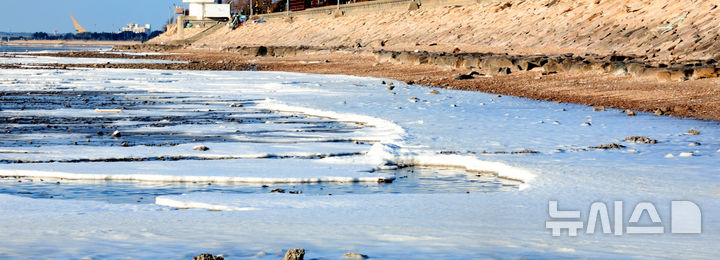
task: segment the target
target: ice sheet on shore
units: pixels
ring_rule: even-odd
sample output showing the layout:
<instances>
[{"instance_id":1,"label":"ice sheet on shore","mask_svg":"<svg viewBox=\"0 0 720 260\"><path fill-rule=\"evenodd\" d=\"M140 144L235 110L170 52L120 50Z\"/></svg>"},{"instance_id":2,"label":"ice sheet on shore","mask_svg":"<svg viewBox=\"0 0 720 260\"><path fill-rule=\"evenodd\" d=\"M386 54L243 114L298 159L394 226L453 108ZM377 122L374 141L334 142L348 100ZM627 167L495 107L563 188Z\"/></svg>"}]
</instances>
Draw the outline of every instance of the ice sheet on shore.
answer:
<instances>
[{"instance_id":1,"label":"ice sheet on shore","mask_svg":"<svg viewBox=\"0 0 720 260\"><path fill-rule=\"evenodd\" d=\"M369 164L326 164L317 160L301 159L250 159L232 159L219 161L195 160L176 161L118 162L55 163L47 163L17 164L3 165L0 171L0 176L14 176L48 178L61 178L75 180L108 180L131 181L177 182L255 183L309 183L332 182L376 182L380 179L392 180L396 176L385 174L379 174L368 170L374 166Z\"/></svg>"},{"instance_id":2,"label":"ice sheet on shore","mask_svg":"<svg viewBox=\"0 0 720 260\"><path fill-rule=\"evenodd\" d=\"M133 257L162 256L172 258L182 258L208 251L228 257L252 257L244 254L264 252L268 255L260 259L275 259L282 256L282 249L301 247L308 249L308 258L339 258L349 250L384 259L399 259L417 255L423 258L445 259L494 257L529 258L619 258L630 257L685 258L712 258L719 250L710 246L715 240L711 234L717 231L717 220L707 223L706 235L697 236L645 235L605 236L596 234L573 237L552 237L542 225L527 224L545 221L547 206L531 200L532 193L513 193L441 194L383 194L316 196L289 194L240 194L198 193L161 197L158 204L167 204L170 208L159 205L104 204L98 202L24 198L1 194L0 222L11 227L27 227L7 229L0 237L14 237L3 244L5 255L10 256L65 258L114 256ZM664 215L669 207L657 202L659 212ZM711 200L700 200L710 208L719 204ZM563 207L584 200L563 200ZM174 206L192 210L171 210ZM35 250L22 250L31 244Z\"/></svg>"},{"instance_id":3,"label":"ice sheet on shore","mask_svg":"<svg viewBox=\"0 0 720 260\"><path fill-rule=\"evenodd\" d=\"M55 64L107 64L105 63L114 64L123 64L146 63L188 63L184 61L161 60L155 59L128 59L106 58L78 58L64 57L42 56L37 56L17 54L13 54L13 57L0 57L0 64L15 64L32 65Z\"/></svg>"},{"instance_id":4,"label":"ice sheet on shore","mask_svg":"<svg viewBox=\"0 0 720 260\"><path fill-rule=\"evenodd\" d=\"M389 92L379 79L344 76L267 72L158 71L136 70L87 70L63 72L45 71L2 70L2 90L37 89L48 87L36 82L49 79L60 81L75 78L84 79L59 85L82 89L109 89L118 88L242 96L267 100L268 107L335 117L339 120L358 120L358 116L373 118L384 132L366 133L385 138L383 142L369 147L366 156L328 158L311 162L318 167L346 167L362 169L419 164L462 166L472 170L493 170L506 177L528 180L522 191L475 194L397 194L314 197L291 197L311 204L306 207L288 205L283 196L259 195L193 194L163 198L186 206L239 207L263 208L259 210L212 212L201 210L163 211L115 212L114 206L88 213L82 201L35 200L3 196L0 220L8 226L0 239L14 243L2 246L5 252L22 252L34 240L46 245L65 245L47 249L51 256L78 256L86 248L94 257L105 251L136 256L151 247L175 245L176 251L190 252L200 247L219 253L263 252L301 246L312 249L318 257L335 258L350 249L381 258L403 258L406 252L421 252L433 258L473 258L507 256L511 258L601 257L712 258L720 253L713 245L719 241L720 153L718 122L660 117L644 113L629 118L616 108L595 112L587 106L546 102L472 92L440 90L440 94L429 94L429 88L397 82L395 90ZM554 238L544 224L548 219L548 200L558 200L563 209L587 211L591 202L624 200L628 216L636 203L650 201L657 205L667 230L669 223L666 218L670 201L681 199L696 202L703 209L703 235L633 235L617 236L597 234ZM624 137L642 135L661 141L654 145L623 142ZM177 162L142 162L134 167L171 167L175 163L192 165L195 161ZM54 170L56 166L27 164L12 170L44 170ZM618 142L627 148L602 150L587 147ZM334 208L313 207L323 202L341 202L345 206ZM664 158L667 153L678 154L691 151L697 156ZM10 84L15 77L34 82L29 84ZM696 136L682 134L693 127L703 134ZM269 160L255 166L270 168L275 161ZM532 154L511 154L525 149L539 152ZM123 164L108 163L106 168L124 168ZM373 173L360 171L346 173L351 176ZM57 234L43 234L37 230L51 230ZM77 238L68 246L67 237ZM701 146L687 146L692 142L700 142ZM118 236L107 240L106 233ZM31 222L33 228L20 228ZM60 212L48 219L47 214ZM118 210L129 206L118 204Z\"/></svg>"}]
</instances>

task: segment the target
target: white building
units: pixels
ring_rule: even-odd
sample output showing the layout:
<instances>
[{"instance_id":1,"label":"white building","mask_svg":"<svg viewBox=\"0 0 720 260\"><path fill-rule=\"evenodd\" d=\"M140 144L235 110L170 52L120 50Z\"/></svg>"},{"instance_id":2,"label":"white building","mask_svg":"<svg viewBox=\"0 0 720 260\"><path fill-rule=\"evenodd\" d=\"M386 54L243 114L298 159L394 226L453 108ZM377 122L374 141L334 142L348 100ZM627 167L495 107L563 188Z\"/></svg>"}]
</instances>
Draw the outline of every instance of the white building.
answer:
<instances>
[{"instance_id":1,"label":"white building","mask_svg":"<svg viewBox=\"0 0 720 260\"><path fill-rule=\"evenodd\" d=\"M225 18L229 20L231 18L230 9L230 4L221 4L222 1L218 0L183 0L183 3L188 3L188 18L200 20Z\"/></svg>"},{"instance_id":2,"label":"white building","mask_svg":"<svg viewBox=\"0 0 720 260\"><path fill-rule=\"evenodd\" d=\"M127 26L121 28L120 32L125 32L144 33L150 33L151 31L151 25L149 24L142 26L138 24L132 23L128 24L127 25Z\"/></svg>"}]
</instances>

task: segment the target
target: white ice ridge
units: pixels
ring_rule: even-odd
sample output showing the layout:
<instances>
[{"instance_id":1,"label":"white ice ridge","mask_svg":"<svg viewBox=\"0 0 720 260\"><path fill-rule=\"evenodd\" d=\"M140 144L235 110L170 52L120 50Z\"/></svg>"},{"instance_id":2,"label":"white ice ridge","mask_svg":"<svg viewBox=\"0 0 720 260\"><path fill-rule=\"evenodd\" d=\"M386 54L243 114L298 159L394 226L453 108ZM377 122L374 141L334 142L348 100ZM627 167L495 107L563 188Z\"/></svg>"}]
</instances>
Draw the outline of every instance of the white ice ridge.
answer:
<instances>
[{"instance_id":1,"label":"white ice ridge","mask_svg":"<svg viewBox=\"0 0 720 260\"><path fill-rule=\"evenodd\" d=\"M413 150L404 148L393 144L374 144L365 156L369 162L385 165L404 166L425 166L454 167L463 168L469 171L487 172L492 172L501 178L511 179L523 182L520 186L521 190L529 187L528 183L536 177L533 173L525 169L508 165L504 163L481 160L473 156L469 155L440 154L434 151ZM347 162L348 158L327 158L322 161Z\"/></svg>"},{"instance_id":2,"label":"white ice ridge","mask_svg":"<svg viewBox=\"0 0 720 260\"><path fill-rule=\"evenodd\" d=\"M358 122L375 127L377 131L384 134L379 143L374 144L365 156L348 158L327 158L320 160L329 163L366 163L382 166L436 166L464 168L469 171L490 171L496 173L498 177L516 180L523 182L519 189L524 189L528 187L528 183L536 176L528 170L511 166L500 162L485 161L469 155L447 155L432 151L427 151L402 147L406 132L401 126L386 120L369 116L323 110L287 105L271 99L267 99L257 105L261 108L291 112L297 112L313 116L326 117L341 121L347 121Z\"/></svg>"},{"instance_id":3,"label":"white ice ridge","mask_svg":"<svg viewBox=\"0 0 720 260\"><path fill-rule=\"evenodd\" d=\"M366 136L365 139L375 139L380 141L380 143L392 143L401 142L406 134L404 129L400 126L390 121L370 116L347 113L342 113L331 111L297 106L293 106L285 104L273 99L265 99L264 101L258 102L257 107L262 109L266 109L283 112L295 112L313 116L330 118L344 122L356 122L373 127L373 136Z\"/></svg>"},{"instance_id":4,"label":"white ice ridge","mask_svg":"<svg viewBox=\"0 0 720 260\"><path fill-rule=\"evenodd\" d=\"M184 201L176 199L172 197L157 197L155 203L156 205L164 206L181 209L204 209L214 211L240 211L259 210L259 208L249 207L239 207L223 205L212 204L200 202L188 201Z\"/></svg>"},{"instance_id":5,"label":"white ice ridge","mask_svg":"<svg viewBox=\"0 0 720 260\"><path fill-rule=\"evenodd\" d=\"M181 195L167 195L157 197L155 201L156 205L181 209L202 209L214 211L239 211L262 210L295 209L335 209L346 208L357 206L357 202L351 200L352 196L316 196L277 194L221 194L209 192L195 192Z\"/></svg>"},{"instance_id":6,"label":"white ice ridge","mask_svg":"<svg viewBox=\"0 0 720 260\"><path fill-rule=\"evenodd\" d=\"M234 176L200 176L178 175L140 174L82 174L56 171L34 170L13 170L1 169L0 176L11 177L15 176L19 177L48 178L72 180L94 180L117 181L133 181L156 182L201 182L224 183L298 183L296 184L306 183L344 182L351 183L358 182L377 182L380 180L394 180L395 176L363 176L359 177L339 176L298 177L252 177L244 176L240 177Z\"/></svg>"}]
</instances>

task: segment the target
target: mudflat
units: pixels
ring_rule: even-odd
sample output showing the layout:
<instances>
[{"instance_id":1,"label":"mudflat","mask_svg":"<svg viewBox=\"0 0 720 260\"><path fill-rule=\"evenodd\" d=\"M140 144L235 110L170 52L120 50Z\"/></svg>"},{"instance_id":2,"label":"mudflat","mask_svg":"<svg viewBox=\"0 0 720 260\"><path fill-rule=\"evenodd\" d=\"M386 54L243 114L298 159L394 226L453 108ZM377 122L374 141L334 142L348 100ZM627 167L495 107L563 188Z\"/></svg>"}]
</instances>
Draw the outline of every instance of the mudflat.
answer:
<instances>
[{"instance_id":1,"label":"mudflat","mask_svg":"<svg viewBox=\"0 0 720 260\"><path fill-rule=\"evenodd\" d=\"M317 52L283 57L257 56L248 56L230 52L188 49L175 51L167 50L160 55L152 55L153 59L181 60L190 62L181 64L54 64L54 66L108 68L184 69L195 70L259 70L296 72L326 74L341 74L385 78L403 81L409 84L419 84L441 88L484 92L550 101L574 103L586 105L654 113L661 116L689 117L699 119L720 120L720 79L712 78L678 82L660 82L652 78L640 78L629 76L620 76L604 73L576 73L568 72L549 74L538 71L523 71L505 75L485 75L466 78L459 76L471 73L469 69L445 68L429 65L396 64L385 62L378 62L372 54L360 52L344 51L333 51ZM134 58L148 58L147 56L88 52L45 54L55 56L75 57Z\"/></svg>"}]
</instances>

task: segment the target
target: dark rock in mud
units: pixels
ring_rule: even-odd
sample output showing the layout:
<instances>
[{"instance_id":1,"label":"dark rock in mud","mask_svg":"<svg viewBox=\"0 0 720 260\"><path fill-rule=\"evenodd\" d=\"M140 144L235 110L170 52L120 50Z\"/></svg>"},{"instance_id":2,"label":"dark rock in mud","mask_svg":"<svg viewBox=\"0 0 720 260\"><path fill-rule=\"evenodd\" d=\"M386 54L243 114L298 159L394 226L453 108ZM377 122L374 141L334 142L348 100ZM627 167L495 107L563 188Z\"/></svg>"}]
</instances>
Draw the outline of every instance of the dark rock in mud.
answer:
<instances>
[{"instance_id":1,"label":"dark rock in mud","mask_svg":"<svg viewBox=\"0 0 720 260\"><path fill-rule=\"evenodd\" d=\"M658 142L657 140L642 136L630 136L625 138L625 141L633 142L638 143L654 144Z\"/></svg>"},{"instance_id":2,"label":"dark rock in mud","mask_svg":"<svg viewBox=\"0 0 720 260\"><path fill-rule=\"evenodd\" d=\"M473 79L478 76L483 76L483 74L481 74L475 71L473 71L467 74L457 74L455 77L456 80L462 80Z\"/></svg>"},{"instance_id":3,"label":"dark rock in mud","mask_svg":"<svg viewBox=\"0 0 720 260\"><path fill-rule=\"evenodd\" d=\"M392 183L393 181L393 179L387 179L381 178L379 179L378 179L377 183L381 184L384 183Z\"/></svg>"},{"instance_id":4,"label":"dark rock in mud","mask_svg":"<svg viewBox=\"0 0 720 260\"><path fill-rule=\"evenodd\" d=\"M193 260L224 260L224 257L221 255L214 256L214 255L207 253L202 253L204 254L200 254L194 257L193 256Z\"/></svg>"},{"instance_id":5,"label":"dark rock in mud","mask_svg":"<svg viewBox=\"0 0 720 260\"><path fill-rule=\"evenodd\" d=\"M285 190L284 189L276 188L278 189L274 189L269 192L271 193L285 193Z\"/></svg>"},{"instance_id":6,"label":"dark rock in mud","mask_svg":"<svg viewBox=\"0 0 720 260\"><path fill-rule=\"evenodd\" d=\"M625 148L625 146L620 144L614 143L610 143L612 144L606 144L598 146L590 146L587 148L594 149L604 149L602 150L609 149L618 149Z\"/></svg>"},{"instance_id":7,"label":"dark rock in mud","mask_svg":"<svg viewBox=\"0 0 720 260\"><path fill-rule=\"evenodd\" d=\"M536 154L540 153L538 151L530 150L524 149L526 150L516 151L511 152L511 154Z\"/></svg>"}]
</instances>

